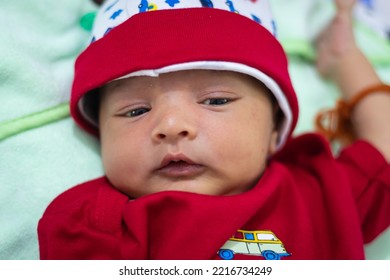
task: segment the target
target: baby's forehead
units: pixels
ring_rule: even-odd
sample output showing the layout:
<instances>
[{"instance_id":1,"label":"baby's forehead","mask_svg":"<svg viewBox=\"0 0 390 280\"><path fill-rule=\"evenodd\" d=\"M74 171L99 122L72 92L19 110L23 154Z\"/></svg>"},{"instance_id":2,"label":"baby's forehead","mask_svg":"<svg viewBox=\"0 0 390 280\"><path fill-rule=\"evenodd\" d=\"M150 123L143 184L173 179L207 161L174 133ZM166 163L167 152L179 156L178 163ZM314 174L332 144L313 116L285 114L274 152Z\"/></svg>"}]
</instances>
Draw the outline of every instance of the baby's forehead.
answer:
<instances>
[{"instance_id":1,"label":"baby's forehead","mask_svg":"<svg viewBox=\"0 0 390 280\"><path fill-rule=\"evenodd\" d=\"M249 75L233 71L217 70L196 70L185 70L160 74L157 76L134 76L115 80L102 87L100 95L100 105L105 104L125 104L129 102L154 102L162 96L168 95L172 97L186 96L199 102L205 98L257 98L256 96L261 95L265 96L273 104L276 102L271 91L259 80Z\"/></svg>"},{"instance_id":2,"label":"baby's forehead","mask_svg":"<svg viewBox=\"0 0 390 280\"><path fill-rule=\"evenodd\" d=\"M262 86L260 87L265 87L263 83L249 75L227 70L201 70L196 69L192 70L187 70L165 73L154 76L148 76L144 75L127 77L114 80L105 85L104 88L109 91L125 87L136 87L149 88L161 83L177 84L192 85L196 87L199 87L207 85L213 85L228 86L238 82L245 84L254 84Z\"/></svg>"}]
</instances>

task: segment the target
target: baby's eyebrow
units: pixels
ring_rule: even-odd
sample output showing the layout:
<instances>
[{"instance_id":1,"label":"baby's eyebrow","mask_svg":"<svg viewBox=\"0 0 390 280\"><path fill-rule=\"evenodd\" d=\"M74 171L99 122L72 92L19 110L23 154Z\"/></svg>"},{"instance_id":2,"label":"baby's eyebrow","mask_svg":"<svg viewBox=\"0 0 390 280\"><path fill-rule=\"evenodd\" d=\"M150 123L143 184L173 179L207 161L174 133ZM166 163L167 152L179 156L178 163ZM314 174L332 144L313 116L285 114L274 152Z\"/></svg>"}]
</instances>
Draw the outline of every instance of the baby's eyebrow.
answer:
<instances>
[{"instance_id":1,"label":"baby's eyebrow","mask_svg":"<svg viewBox=\"0 0 390 280\"><path fill-rule=\"evenodd\" d=\"M104 94L108 94L114 96L128 95L132 93L132 92L136 92L136 88L135 88L130 84L126 82L120 81L114 81L110 83L105 85L103 88L103 90Z\"/></svg>"}]
</instances>

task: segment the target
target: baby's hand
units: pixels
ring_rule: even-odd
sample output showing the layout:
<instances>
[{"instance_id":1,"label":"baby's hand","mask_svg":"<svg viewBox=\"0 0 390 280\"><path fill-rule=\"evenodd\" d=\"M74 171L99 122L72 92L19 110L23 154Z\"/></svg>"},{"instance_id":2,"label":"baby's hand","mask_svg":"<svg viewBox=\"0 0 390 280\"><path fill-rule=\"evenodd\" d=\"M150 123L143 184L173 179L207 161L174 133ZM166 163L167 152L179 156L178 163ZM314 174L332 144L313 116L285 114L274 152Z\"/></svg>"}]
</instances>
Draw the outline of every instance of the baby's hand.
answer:
<instances>
[{"instance_id":1,"label":"baby's hand","mask_svg":"<svg viewBox=\"0 0 390 280\"><path fill-rule=\"evenodd\" d=\"M353 51L357 48L354 37L353 28L352 10L356 0L335 0L336 9L336 13L332 21L319 37L316 42L317 54L317 69L322 76L327 77L332 77L332 75L337 74L337 69L342 60L343 57Z\"/></svg>"}]
</instances>

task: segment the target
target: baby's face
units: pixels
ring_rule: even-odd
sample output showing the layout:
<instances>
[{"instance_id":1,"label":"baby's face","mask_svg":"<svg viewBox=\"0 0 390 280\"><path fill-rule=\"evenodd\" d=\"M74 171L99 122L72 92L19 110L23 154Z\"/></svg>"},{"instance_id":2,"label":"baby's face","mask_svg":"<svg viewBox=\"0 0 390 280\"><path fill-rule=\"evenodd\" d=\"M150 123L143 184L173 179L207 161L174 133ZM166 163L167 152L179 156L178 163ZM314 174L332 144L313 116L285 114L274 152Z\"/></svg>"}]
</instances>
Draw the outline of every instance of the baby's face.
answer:
<instances>
[{"instance_id":1,"label":"baby's face","mask_svg":"<svg viewBox=\"0 0 390 280\"><path fill-rule=\"evenodd\" d=\"M229 195L241 193L254 186L265 169L267 157L274 152L277 140L277 136L273 119L273 107L267 92L260 83L246 75L225 71L190 70L164 74L157 77L133 77L112 82L103 88L99 116L103 162L106 174L113 185L131 197L138 197L148 194L169 190L182 191L212 195Z\"/></svg>"}]
</instances>

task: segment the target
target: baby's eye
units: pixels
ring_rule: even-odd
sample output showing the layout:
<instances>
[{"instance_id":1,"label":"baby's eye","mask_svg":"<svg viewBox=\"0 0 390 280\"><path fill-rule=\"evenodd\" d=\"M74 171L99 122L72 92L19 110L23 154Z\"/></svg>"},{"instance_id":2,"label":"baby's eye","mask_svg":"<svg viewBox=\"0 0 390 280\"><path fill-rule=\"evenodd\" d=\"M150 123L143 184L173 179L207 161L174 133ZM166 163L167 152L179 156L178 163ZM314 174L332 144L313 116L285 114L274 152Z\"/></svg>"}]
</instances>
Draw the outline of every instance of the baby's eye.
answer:
<instances>
[{"instance_id":1,"label":"baby's eye","mask_svg":"<svg viewBox=\"0 0 390 280\"><path fill-rule=\"evenodd\" d=\"M230 102L231 100L227 98L210 98L205 100L204 99L203 104L208 105L217 106L224 105Z\"/></svg>"},{"instance_id":2,"label":"baby's eye","mask_svg":"<svg viewBox=\"0 0 390 280\"><path fill-rule=\"evenodd\" d=\"M136 117L146 113L150 111L150 109L148 108L138 108L131 110L125 113L124 116L129 117Z\"/></svg>"}]
</instances>

